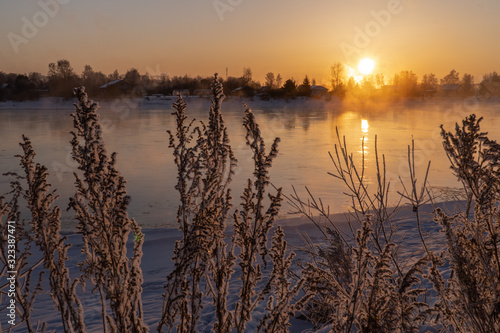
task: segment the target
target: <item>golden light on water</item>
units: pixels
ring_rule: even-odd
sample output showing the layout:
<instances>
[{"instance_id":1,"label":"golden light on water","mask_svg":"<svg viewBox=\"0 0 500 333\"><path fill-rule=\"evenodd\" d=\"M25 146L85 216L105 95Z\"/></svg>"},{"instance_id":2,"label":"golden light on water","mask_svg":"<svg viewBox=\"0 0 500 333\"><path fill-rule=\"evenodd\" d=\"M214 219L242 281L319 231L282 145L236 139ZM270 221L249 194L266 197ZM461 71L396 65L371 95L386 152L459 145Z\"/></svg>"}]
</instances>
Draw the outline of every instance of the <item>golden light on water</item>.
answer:
<instances>
[{"instance_id":1,"label":"golden light on water","mask_svg":"<svg viewBox=\"0 0 500 333\"><path fill-rule=\"evenodd\" d=\"M369 120L363 119L361 121L361 127L362 131L364 134L368 133L369 126L368 121Z\"/></svg>"},{"instance_id":2,"label":"golden light on water","mask_svg":"<svg viewBox=\"0 0 500 333\"><path fill-rule=\"evenodd\" d=\"M359 152L360 153L362 154L365 160L368 153L368 147L367 143L368 139L367 134L368 134L369 126L368 120L364 119L361 119L361 125L362 137L360 138L361 142L361 146Z\"/></svg>"}]
</instances>

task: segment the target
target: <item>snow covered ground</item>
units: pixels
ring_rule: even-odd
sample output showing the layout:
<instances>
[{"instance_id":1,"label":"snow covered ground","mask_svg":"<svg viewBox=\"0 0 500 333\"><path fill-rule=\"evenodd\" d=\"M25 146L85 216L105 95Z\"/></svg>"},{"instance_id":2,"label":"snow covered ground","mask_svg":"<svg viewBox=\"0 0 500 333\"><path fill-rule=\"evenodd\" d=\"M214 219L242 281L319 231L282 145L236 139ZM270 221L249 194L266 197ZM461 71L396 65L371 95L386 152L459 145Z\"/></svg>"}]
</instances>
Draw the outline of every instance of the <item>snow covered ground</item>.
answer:
<instances>
[{"instance_id":1,"label":"snow covered ground","mask_svg":"<svg viewBox=\"0 0 500 333\"><path fill-rule=\"evenodd\" d=\"M144 277L143 292L143 302L146 322L152 331L156 331L156 326L161 315L164 288L166 277L173 269L172 257L175 241L180 239L182 235L177 229L145 229L145 242L143 248L142 268ZM392 224L397 228L396 237L399 241L400 245L399 249L401 257L410 262L422 252L422 245L418 234L417 225L411 207L401 207ZM307 235L316 245L326 244L322 234L312 223L303 217L298 217L290 219L281 220L276 223L284 228L289 248L297 254L296 260L309 260L308 256L300 250L303 246L303 236ZM46 289L37 298L33 315L36 320L47 321L49 329L60 333L62 329L59 316ZM85 318L88 332L102 332L102 327L99 298L97 294L91 294L88 287L82 298L85 310ZM429 204L421 208L423 215L423 227L427 244L432 250L439 251L444 245L437 223L432 220L433 207ZM79 234L68 234L67 242L72 244L67 265L74 276L78 274L77 263L82 257L80 252L81 240ZM210 304L206 303L202 323L199 328L200 332L209 332L215 320L215 315L210 310ZM348 224L349 214L335 214L330 217L339 229L349 236L351 231ZM311 332L312 324L294 317L291 321L291 332ZM265 311L265 301L254 312L254 319L247 327L250 333L256 326L258 319ZM232 284L228 305L234 304L238 296L238 281ZM451 213L461 206L461 202L447 202L438 205ZM22 327L13 332L24 332ZM39 257L34 250L34 258ZM4 317L2 323L5 329ZM232 229L228 228L228 234Z\"/></svg>"}]
</instances>

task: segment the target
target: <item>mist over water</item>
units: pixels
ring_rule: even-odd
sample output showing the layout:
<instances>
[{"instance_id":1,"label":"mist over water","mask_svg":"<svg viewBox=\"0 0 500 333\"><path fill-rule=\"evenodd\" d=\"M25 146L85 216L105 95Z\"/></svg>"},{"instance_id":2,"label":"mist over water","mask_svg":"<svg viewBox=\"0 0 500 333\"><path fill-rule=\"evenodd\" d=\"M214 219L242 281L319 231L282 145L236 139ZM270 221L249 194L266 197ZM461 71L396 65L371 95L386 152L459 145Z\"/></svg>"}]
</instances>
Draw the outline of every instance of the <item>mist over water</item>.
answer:
<instances>
[{"instance_id":1,"label":"mist over water","mask_svg":"<svg viewBox=\"0 0 500 333\"><path fill-rule=\"evenodd\" d=\"M491 139L498 139L500 101L452 100L431 100L425 101L413 101L382 105L358 105L313 100L275 101L244 100L255 113L268 147L275 137L280 137L279 154L272 167L270 176L272 184L283 189L285 194L291 194L293 185L303 199L307 199L306 187L335 213L344 212L349 205L349 199L342 193L346 190L340 181L327 174L335 171L328 152L334 153L334 146L337 142L336 128L345 139L349 150L360 167L364 158L366 182L374 186L376 179L375 156L375 135L377 139L380 162L385 154L387 177L390 182L394 203L397 198L396 190L400 188L400 179L407 181L408 171L407 162L408 146L413 138L415 142L415 157L418 181L423 181L428 161L432 161L428 181L437 195L446 195L451 189L461 187L449 169L449 163L442 148L439 125L443 124L449 131L468 114L473 113L484 117L481 130L488 132ZM111 102L103 102L100 109L106 147L109 153L116 151L118 155L118 168L128 181L128 192L132 199L129 213L144 227L175 227L178 196L174 188L176 181L176 171L168 141L167 129L175 130L175 120L170 107L172 101L144 102L117 109ZM61 196L58 203L63 210L67 207L68 197L74 193L73 176L76 167L70 156L69 133L72 129L72 103L54 105L7 103L0 105L0 130L2 137L0 144L0 171L20 171L19 160L13 156L21 152L18 144L23 133L32 140L37 156L36 161L47 166L51 175L49 181ZM233 183L233 205L238 205L241 192L253 170L250 150L246 148L242 123L244 112L242 100L234 99L223 103L223 111L232 146L239 163ZM187 116L206 121L210 102L204 99L187 98ZM63 212L63 227L67 230L74 230L73 212ZM9 190L9 179L3 176L0 181L0 190L3 194ZM285 219L290 208L284 201L281 215Z\"/></svg>"}]
</instances>

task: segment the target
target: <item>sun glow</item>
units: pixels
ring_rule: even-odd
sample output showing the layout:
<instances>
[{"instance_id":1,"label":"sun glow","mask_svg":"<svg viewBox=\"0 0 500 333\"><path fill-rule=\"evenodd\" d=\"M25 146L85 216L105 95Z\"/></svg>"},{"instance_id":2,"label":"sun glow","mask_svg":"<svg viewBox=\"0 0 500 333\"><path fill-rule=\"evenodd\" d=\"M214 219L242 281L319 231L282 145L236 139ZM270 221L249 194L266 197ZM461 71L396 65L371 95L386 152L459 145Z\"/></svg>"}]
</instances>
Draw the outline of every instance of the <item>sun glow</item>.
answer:
<instances>
[{"instance_id":1,"label":"sun glow","mask_svg":"<svg viewBox=\"0 0 500 333\"><path fill-rule=\"evenodd\" d=\"M362 131L364 134L368 133L369 126L368 121L369 120L363 119L362 119L361 123L361 127Z\"/></svg>"},{"instance_id":2,"label":"sun glow","mask_svg":"<svg viewBox=\"0 0 500 333\"><path fill-rule=\"evenodd\" d=\"M354 68L348 65L344 68L346 68L347 77L353 79L355 83L360 84L362 83L365 78L372 74L375 67L375 61L369 58L364 58L359 61L357 68Z\"/></svg>"},{"instance_id":3,"label":"sun glow","mask_svg":"<svg viewBox=\"0 0 500 333\"><path fill-rule=\"evenodd\" d=\"M353 79L355 83L359 84L362 82L363 76L359 71L349 66L346 66L346 69L348 78L352 78Z\"/></svg>"},{"instance_id":4,"label":"sun glow","mask_svg":"<svg viewBox=\"0 0 500 333\"><path fill-rule=\"evenodd\" d=\"M372 59L368 58L363 58L365 59L361 59L358 65L358 69L360 73L364 75L368 75L372 73L374 69L375 65L375 63Z\"/></svg>"}]
</instances>

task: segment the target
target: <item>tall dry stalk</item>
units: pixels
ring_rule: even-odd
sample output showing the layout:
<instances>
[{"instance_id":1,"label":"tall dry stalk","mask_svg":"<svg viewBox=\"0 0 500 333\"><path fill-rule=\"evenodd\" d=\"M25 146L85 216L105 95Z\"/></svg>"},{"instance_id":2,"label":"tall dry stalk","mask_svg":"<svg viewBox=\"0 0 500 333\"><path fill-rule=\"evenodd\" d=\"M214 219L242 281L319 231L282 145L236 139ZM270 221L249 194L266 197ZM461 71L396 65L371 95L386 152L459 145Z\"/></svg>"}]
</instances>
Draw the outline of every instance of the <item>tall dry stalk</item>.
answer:
<instances>
[{"instance_id":1,"label":"tall dry stalk","mask_svg":"<svg viewBox=\"0 0 500 333\"><path fill-rule=\"evenodd\" d=\"M101 298L103 325L105 332L147 332L148 329L143 320L143 312L141 295L143 278L140 266L142 255L143 234L136 221L128 216L127 210L130 200L126 190L126 181L116 168L116 153L107 156L97 113L98 104L89 100L82 86L73 91L78 99L73 116L75 130L71 141L73 158L78 164L78 168L82 174L74 173L77 192L70 200L70 207L75 211L78 222L77 230L82 235L83 243L82 251L87 257L79 264L83 272L81 283L89 281L99 293ZM132 232L134 236L132 255L128 257L127 242ZM110 310L108 315L108 305Z\"/></svg>"},{"instance_id":2,"label":"tall dry stalk","mask_svg":"<svg viewBox=\"0 0 500 333\"><path fill-rule=\"evenodd\" d=\"M227 132L221 113L221 104L224 97L221 85L215 76L212 88L214 98L210 109L208 126L202 123L200 127L191 128L193 121L186 125L187 116L185 115L186 103L180 98L174 105L177 127L175 135L170 132L170 147L174 149L174 160L178 170L178 181L176 188L180 196L180 203L177 216L178 228L184 233L181 241L176 242L173 259L175 263L174 270L167 278L168 283L165 289L163 311L158 330L161 331L165 325L171 331L175 326L178 332L195 332L200 318L203 295L201 283L206 283L209 263L214 274L213 298L216 304L218 321L216 328L221 332L231 325L231 318L225 303L227 296L227 284L232 272L234 259L226 255L226 246L224 242L224 232L231 203L231 193L228 186L234 171L236 161L229 143Z\"/></svg>"},{"instance_id":3,"label":"tall dry stalk","mask_svg":"<svg viewBox=\"0 0 500 333\"><path fill-rule=\"evenodd\" d=\"M386 178L385 157L380 158L375 139L375 160L376 178L375 191L371 193L365 175L365 164L363 155L361 166L357 165L346 144L345 138L341 139L337 130L337 137L339 144L335 146L335 153L330 155L336 172L330 174L344 183L347 188L352 204L351 216L359 227L355 231L355 224L350 224L355 237L353 242L337 228L331 219L328 207L319 199L315 199L309 191L310 198L306 201L302 200L295 191L288 199L297 212L303 214L321 230L327 245L316 245L305 235L304 251L310 255L311 261L302 264L302 273L306 281L304 287L315 295L307 305L305 314L319 327L328 324L332 332L384 332L393 331L418 332L418 322L429 315L428 305L424 303L426 292L422 287L422 275L428 263L427 255L417 258L410 263L404 261L398 253L401 240L396 233L398 226L394 216L397 209L388 207L390 184ZM412 149L409 153L410 172L413 176L410 188L412 193L417 193ZM416 202L417 206L422 206L424 198L419 196ZM425 194L426 184L425 180L421 191ZM318 221L316 215L322 218L326 225Z\"/></svg>"},{"instance_id":4,"label":"tall dry stalk","mask_svg":"<svg viewBox=\"0 0 500 333\"><path fill-rule=\"evenodd\" d=\"M12 191L0 196L0 266L0 277L2 281L0 288L0 298L1 302L0 311L4 317L2 321L7 323L6 327L0 326L0 332L13 332L21 330L31 333L46 331L46 322L34 322L32 318L32 312L35 306L35 300L42 290L41 286L43 273L35 274L35 269L41 264L41 260L34 261L32 257L31 252L33 238L29 233L19 211L19 203L25 196L21 183L22 177L14 173L5 174L16 178L11 183ZM10 301L15 301L14 305Z\"/></svg>"},{"instance_id":5,"label":"tall dry stalk","mask_svg":"<svg viewBox=\"0 0 500 333\"><path fill-rule=\"evenodd\" d=\"M70 245L64 243L66 239L60 235L61 223L60 219L61 213L59 207L53 205L58 197L47 182L48 173L46 167L34 162L35 153L30 140L23 136L22 148L24 153L21 157L21 161L28 187L24 194L31 214L32 240L43 255L43 267L48 273L48 278L51 291L51 296L61 316L62 325L65 332L85 332L84 310L76 290L79 283L79 279L72 280L69 275L69 270L66 266L67 254Z\"/></svg>"},{"instance_id":6,"label":"tall dry stalk","mask_svg":"<svg viewBox=\"0 0 500 333\"><path fill-rule=\"evenodd\" d=\"M232 235L229 243L225 232L232 199L229 187L236 163L229 141L227 130L222 118L221 107L224 96L221 84L215 75L212 87L213 96L208 125L202 123L200 127L193 127L193 121L188 122L185 114L186 104L181 98L173 105L177 122L176 134L170 133L170 146L174 151L174 160L178 169L178 181L176 188L180 195L180 203L177 216L178 227L183 233L182 240L177 242L174 251L174 271L168 276L162 316L157 329L161 332L165 328L179 332L194 332L198 331L204 299L210 299L215 311L216 320L211 330L217 332L244 331L256 307L270 292L276 296L267 303L270 313L261 319L261 327L269 322L274 329L269 332L287 329L288 315L294 311L292 295L299 291L290 287L286 270L290 265L291 257L285 257L286 246L279 229L270 250L268 243L268 235L279 211L281 200L281 189L274 195L267 192L269 181L269 169L277 153L278 138L274 142L268 154L265 149L265 144L253 114L248 108L245 113L244 126L247 130L246 141L253 153L254 167L253 180L249 178L243 194L241 208L233 214L235 221ZM272 254L273 271L260 290L255 289L263 276L259 256L265 267L270 255L269 250ZM228 304L229 290L238 282L240 299L236 304ZM239 282L231 278L236 269L238 264L241 275ZM286 315L275 309L284 309ZM202 290L207 290L206 296Z\"/></svg>"},{"instance_id":7,"label":"tall dry stalk","mask_svg":"<svg viewBox=\"0 0 500 333\"><path fill-rule=\"evenodd\" d=\"M479 131L481 119L472 114L462 121L462 126L456 125L454 133L445 131L442 125L443 145L454 173L462 183L468 200L465 212L450 216L437 209L435 218L442 226L447 242L447 248L442 252L443 259L449 261L452 274L446 280L436 266L429 274L435 286L438 297L435 307L440 311L445 327L453 327L454 332L500 332L500 215L498 210L500 195L500 145L487 137L487 133ZM473 216L469 215L473 208Z\"/></svg>"},{"instance_id":8,"label":"tall dry stalk","mask_svg":"<svg viewBox=\"0 0 500 333\"><path fill-rule=\"evenodd\" d=\"M238 332L244 332L246 325L251 318L251 313L263 298L263 294L268 293L269 281L259 293L255 292L257 284L262 278L262 271L261 266L257 261L258 255L266 268L269 248L268 247L268 234L278 214L281 203L281 189L278 189L276 195L268 194L269 204L266 210L264 202L269 181L269 170L278 153L279 138L275 139L269 152L266 153L264 140L261 135L259 127L251 110L246 109L243 125L246 129L246 143L253 152L254 168L254 180L248 179L242 197L241 210L234 213L234 232L233 241L239 249L240 269L242 273L241 278L240 300L236 303L235 314L235 325Z\"/></svg>"}]
</instances>

